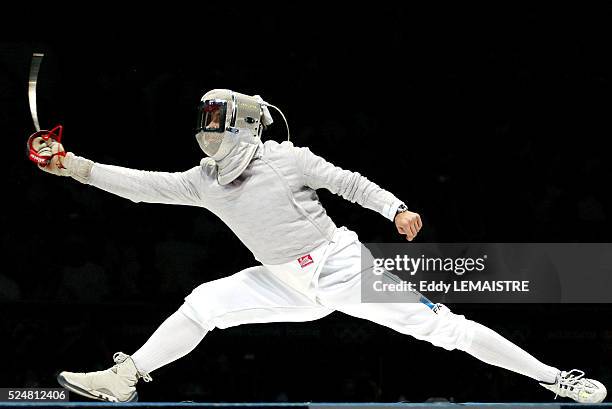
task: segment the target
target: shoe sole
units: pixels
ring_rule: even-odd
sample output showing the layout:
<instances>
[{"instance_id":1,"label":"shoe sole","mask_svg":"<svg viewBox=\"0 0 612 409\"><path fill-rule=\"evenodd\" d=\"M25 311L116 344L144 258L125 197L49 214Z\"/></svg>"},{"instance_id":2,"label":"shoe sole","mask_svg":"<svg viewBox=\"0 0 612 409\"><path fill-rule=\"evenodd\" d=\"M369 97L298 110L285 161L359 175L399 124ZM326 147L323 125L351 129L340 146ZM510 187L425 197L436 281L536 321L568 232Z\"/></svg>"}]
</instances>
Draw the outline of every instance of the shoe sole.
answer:
<instances>
[{"instance_id":1,"label":"shoe sole","mask_svg":"<svg viewBox=\"0 0 612 409\"><path fill-rule=\"evenodd\" d=\"M112 396L99 392L97 396L94 392L88 391L82 388L71 383L63 377L61 373L56 378L59 384L70 391L85 397L96 400L106 402L121 403L134 402L138 401L138 395L136 391L128 400L124 401L119 401L116 397Z\"/></svg>"}]
</instances>

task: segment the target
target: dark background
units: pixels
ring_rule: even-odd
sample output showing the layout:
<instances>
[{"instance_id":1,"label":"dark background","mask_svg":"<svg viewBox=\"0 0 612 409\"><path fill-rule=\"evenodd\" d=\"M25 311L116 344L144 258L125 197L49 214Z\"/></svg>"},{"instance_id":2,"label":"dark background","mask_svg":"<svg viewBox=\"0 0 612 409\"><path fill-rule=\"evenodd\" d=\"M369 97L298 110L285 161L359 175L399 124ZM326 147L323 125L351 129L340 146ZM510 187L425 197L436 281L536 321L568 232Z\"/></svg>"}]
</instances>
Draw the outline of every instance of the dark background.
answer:
<instances>
[{"instance_id":1,"label":"dark background","mask_svg":"<svg viewBox=\"0 0 612 409\"><path fill-rule=\"evenodd\" d=\"M108 3L76 6L71 15L8 13L0 44L0 119L3 141L2 268L0 272L0 343L3 353L0 387L56 386L54 376L59 370L89 371L110 367L113 351L134 352L195 286L254 264L254 258L216 217L203 209L133 203L73 181L41 173L26 158L24 144L33 128L27 101L27 78L32 51L46 52L39 78L39 114L43 128L63 123L67 149L98 162L148 170L183 171L195 165L202 156L193 135L195 106L206 89L225 88L255 94L282 108L289 120L294 144L308 147L338 165L362 173L403 199L425 219L420 242L610 242L610 168L609 156L612 62L609 50L611 7L465 7L365 4L360 7L309 3L284 6L206 4L133 10ZM448 352L374 324L337 313L313 323L252 325L211 332L193 354L153 373L154 383L139 385L140 400L261 401L422 401L435 396L464 401L550 401L554 397L528 378L485 365L459 351ZM502 333L544 361L567 370L576 367L612 386L611 305L461 304L451 308ZM401 241L392 224L380 216L325 192L319 194L334 222L357 231L362 241ZM266 138L285 139L283 122L277 117Z\"/></svg>"}]
</instances>

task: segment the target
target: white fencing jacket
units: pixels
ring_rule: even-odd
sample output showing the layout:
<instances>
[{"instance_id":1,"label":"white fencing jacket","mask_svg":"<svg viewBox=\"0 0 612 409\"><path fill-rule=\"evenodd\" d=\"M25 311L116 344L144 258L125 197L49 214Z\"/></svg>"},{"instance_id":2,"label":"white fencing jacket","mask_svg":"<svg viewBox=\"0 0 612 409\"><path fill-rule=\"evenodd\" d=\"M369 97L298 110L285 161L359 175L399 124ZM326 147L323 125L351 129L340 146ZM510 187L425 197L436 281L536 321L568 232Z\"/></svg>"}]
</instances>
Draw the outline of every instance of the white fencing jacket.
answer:
<instances>
[{"instance_id":1,"label":"white fencing jacket","mask_svg":"<svg viewBox=\"0 0 612 409\"><path fill-rule=\"evenodd\" d=\"M212 158L204 158L199 165L187 171L174 173L145 171L94 163L87 183L96 187L136 202L160 203L197 206L208 209L220 218L238 237L261 263L271 265L287 263L317 248L332 239L336 227L318 199L315 189L324 188L364 207L378 212L392 221L401 202L395 196L359 174L335 166L305 148L297 148L290 142L267 141L260 145L250 164L238 178L226 185L220 185L217 180L217 166Z\"/></svg>"}]
</instances>

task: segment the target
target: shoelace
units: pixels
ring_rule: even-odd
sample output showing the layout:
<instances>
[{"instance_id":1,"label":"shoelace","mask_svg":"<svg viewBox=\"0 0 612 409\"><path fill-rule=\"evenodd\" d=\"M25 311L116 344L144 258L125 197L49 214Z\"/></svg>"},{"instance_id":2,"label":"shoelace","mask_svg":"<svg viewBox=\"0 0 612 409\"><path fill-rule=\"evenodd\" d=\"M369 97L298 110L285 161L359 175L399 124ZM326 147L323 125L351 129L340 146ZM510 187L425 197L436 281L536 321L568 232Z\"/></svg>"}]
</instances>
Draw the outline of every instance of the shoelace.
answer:
<instances>
[{"instance_id":1,"label":"shoelace","mask_svg":"<svg viewBox=\"0 0 612 409\"><path fill-rule=\"evenodd\" d=\"M555 399L556 399L560 390L563 389L567 390L571 388L572 390L578 382L582 379L585 374L582 370L573 369L570 371L566 372L565 376L559 376L558 385L557 391L555 395Z\"/></svg>"},{"instance_id":2,"label":"shoelace","mask_svg":"<svg viewBox=\"0 0 612 409\"><path fill-rule=\"evenodd\" d=\"M130 356L126 354L121 352L118 352L113 355L113 360L117 365L123 363L126 359L131 358ZM144 382L148 382L152 381L152 377L147 373L138 371L137 374Z\"/></svg>"}]
</instances>

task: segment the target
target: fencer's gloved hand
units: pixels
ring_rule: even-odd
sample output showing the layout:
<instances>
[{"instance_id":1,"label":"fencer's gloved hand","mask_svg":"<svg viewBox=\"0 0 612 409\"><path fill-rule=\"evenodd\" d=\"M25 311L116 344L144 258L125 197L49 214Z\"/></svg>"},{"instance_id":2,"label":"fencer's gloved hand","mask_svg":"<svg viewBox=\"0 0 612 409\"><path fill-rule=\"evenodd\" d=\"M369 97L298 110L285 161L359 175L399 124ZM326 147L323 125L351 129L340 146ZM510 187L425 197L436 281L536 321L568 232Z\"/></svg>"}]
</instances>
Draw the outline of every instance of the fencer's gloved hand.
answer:
<instances>
[{"instance_id":1,"label":"fencer's gloved hand","mask_svg":"<svg viewBox=\"0 0 612 409\"><path fill-rule=\"evenodd\" d=\"M38 165L39 168L45 172L60 176L69 176L82 183L87 183L90 175L93 164L93 161L77 156L70 152L66 153L62 144L58 142L53 142L51 145L51 150L52 156L49 162L46 166Z\"/></svg>"}]
</instances>

